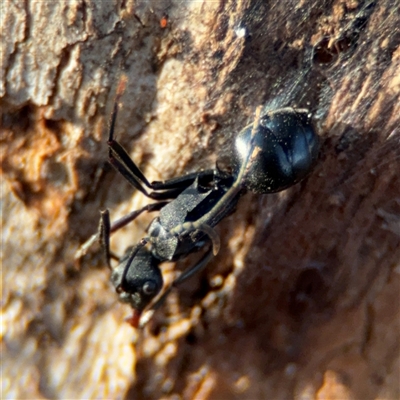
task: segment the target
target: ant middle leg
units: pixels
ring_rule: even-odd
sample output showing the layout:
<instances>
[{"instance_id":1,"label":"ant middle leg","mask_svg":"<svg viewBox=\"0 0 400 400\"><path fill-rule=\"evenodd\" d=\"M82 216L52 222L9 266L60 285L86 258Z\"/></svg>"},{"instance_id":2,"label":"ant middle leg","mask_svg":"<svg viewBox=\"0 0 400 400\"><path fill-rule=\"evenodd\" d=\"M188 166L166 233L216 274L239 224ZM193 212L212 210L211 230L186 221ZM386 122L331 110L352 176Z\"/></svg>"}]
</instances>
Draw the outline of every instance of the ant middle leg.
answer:
<instances>
[{"instance_id":1,"label":"ant middle leg","mask_svg":"<svg viewBox=\"0 0 400 400\"><path fill-rule=\"evenodd\" d=\"M99 224L98 231L94 234L83 244L79 248L75 254L74 260L77 260L84 256L88 250L96 241L100 240L100 244L103 248L103 252L106 245L105 240L110 237L110 235L128 224L137 218L141 214L146 211L147 212L159 211L163 207L169 203L168 201L163 201L156 203L152 203L145 206L138 210L133 211L114 222L115 223L110 224L109 220L109 216L107 217L108 210L101 211L101 216ZM109 265L109 259L106 251L105 254L107 261L107 265ZM109 252L110 258L119 259L110 253Z\"/></svg>"}]
</instances>

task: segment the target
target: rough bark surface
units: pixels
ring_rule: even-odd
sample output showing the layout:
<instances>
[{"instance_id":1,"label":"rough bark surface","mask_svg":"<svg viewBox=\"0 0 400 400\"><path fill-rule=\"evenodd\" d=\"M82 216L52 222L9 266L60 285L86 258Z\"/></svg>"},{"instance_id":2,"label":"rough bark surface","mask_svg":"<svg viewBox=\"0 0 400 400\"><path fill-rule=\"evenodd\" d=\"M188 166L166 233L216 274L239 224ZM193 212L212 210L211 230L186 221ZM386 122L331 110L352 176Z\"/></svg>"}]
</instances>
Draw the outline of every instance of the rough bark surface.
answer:
<instances>
[{"instance_id":1,"label":"rough bark surface","mask_svg":"<svg viewBox=\"0 0 400 400\"><path fill-rule=\"evenodd\" d=\"M0 97L1 112L2 298L2 398L265 399L399 399L400 189L400 4L397 0L217 1L25 1L6 0L0 3L1 32ZM222 159L237 132L250 121L259 103L270 109L289 105L311 109L322 144L320 159L311 177L283 193L261 196L248 194L240 201L238 211L219 225L223 248L207 269L174 292L142 331L135 331L123 321L130 309L116 302L116 296L108 281L109 273L96 246L81 261L79 268L73 263L75 250L97 229L99 208L110 208L112 220L148 202L108 166L106 140L108 119L121 73L129 77L117 123L117 136L151 180L165 179L202 168L212 168L217 158ZM142 236L152 216L148 214L113 236L112 250L119 255ZM177 264L164 264L165 280L194 261L195 256Z\"/></svg>"}]
</instances>

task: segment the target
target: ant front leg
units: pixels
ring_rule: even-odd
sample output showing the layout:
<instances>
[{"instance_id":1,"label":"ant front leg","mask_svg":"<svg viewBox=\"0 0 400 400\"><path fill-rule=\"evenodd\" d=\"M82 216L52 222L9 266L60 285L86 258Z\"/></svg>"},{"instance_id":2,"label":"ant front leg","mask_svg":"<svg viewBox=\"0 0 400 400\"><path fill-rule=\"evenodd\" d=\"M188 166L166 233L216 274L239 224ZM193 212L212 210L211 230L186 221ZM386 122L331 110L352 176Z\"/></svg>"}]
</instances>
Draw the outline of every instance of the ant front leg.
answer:
<instances>
[{"instance_id":1,"label":"ant front leg","mask_svg":"<svg viewBox=\"0 0 400 400\"><path fill-rule=\"evenodd\" d=\"M101 210L100 213L101 214L98 231L98 235L99 241L105 257L107 266L112 270L110 260L111 255L110 254L110 241L111 227L109 213L108 209L104 210Z\"/></svg>"},{"instance_id":2,"label":"ant front leg","mask_svg":"<svg viewBox=\"0 0 400 400\"><path fill-rule=\"evenodd\" d=\"M118 259L119 259L110 252L110 237L111 233L115 232L134 220L142 213L145 211L150 212L159 210L169 202L160 202L146 205L140 209L132 212L121 218L111 225L110 222L109 213L108 209L100 211L101 215L97 236L100 242L100 245L103 250L107 265L111 270L110 258L112 257Z\"/></svg>"}]
</instances>

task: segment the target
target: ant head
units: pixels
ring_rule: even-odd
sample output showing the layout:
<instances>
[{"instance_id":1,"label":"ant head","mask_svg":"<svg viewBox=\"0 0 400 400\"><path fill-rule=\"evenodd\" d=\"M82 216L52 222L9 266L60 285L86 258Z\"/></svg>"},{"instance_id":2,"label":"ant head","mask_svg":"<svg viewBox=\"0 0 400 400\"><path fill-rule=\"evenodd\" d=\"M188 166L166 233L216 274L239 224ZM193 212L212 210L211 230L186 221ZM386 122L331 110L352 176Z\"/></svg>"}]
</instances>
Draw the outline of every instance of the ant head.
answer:
<instances>
[{"instance_id":1,"label":"ant head","mask_svg":"<svg viewBox=\"0 0 400 400\"><path fill-rule=\"evenodd\" d=\"M257 193L270 193L283 190L305 178L311 170L318 156L319 148L319 140L312 126L308 110L295 110L291 108L283 108L263 115L260 119L258 124L252 124L244 128L239 134L235 141L235 146L233 152L233 175L241 180L246 188ZM253 136L253 129L256 129Z\"/></svg>"},{"instance_id":2,"label":"ant head","mask_svg":"<svg viewBox=\"0 0 400 400\"><path fill-rule=\"evenodd\" d=\"M126 253L121 262L113 271L111 275L111 280L119 296L119 301L130 304L133 309L141 313L146 307L157 295L160 291L163 285L163 280L161 272L159 268L159 260L154 257L151 252L144 248L140 249L129 265L127 265L131 248L129 248ZM124 271L126 277L123 279Z\"/></svg>"}]
</instances>

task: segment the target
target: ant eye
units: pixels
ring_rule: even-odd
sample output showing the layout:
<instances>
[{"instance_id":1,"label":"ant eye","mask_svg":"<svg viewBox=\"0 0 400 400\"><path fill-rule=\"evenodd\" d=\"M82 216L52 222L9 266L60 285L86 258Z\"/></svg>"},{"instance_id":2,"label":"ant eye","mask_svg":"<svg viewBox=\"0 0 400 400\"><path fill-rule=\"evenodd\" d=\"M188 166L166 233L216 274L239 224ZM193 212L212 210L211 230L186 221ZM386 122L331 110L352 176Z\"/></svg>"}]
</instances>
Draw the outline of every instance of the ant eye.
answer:
<instances>
[{"instance_id":1,"label":"ant eye","mask_svg":"<svg viewBox=\"0 0 400 400\"><path fill-rule=\"evenodd\" d=\"M156 289L156 285L154 281L146 281L143 285L142 290L145 295L152 295L155 293Z\"/></svg>"}]
</instances>

